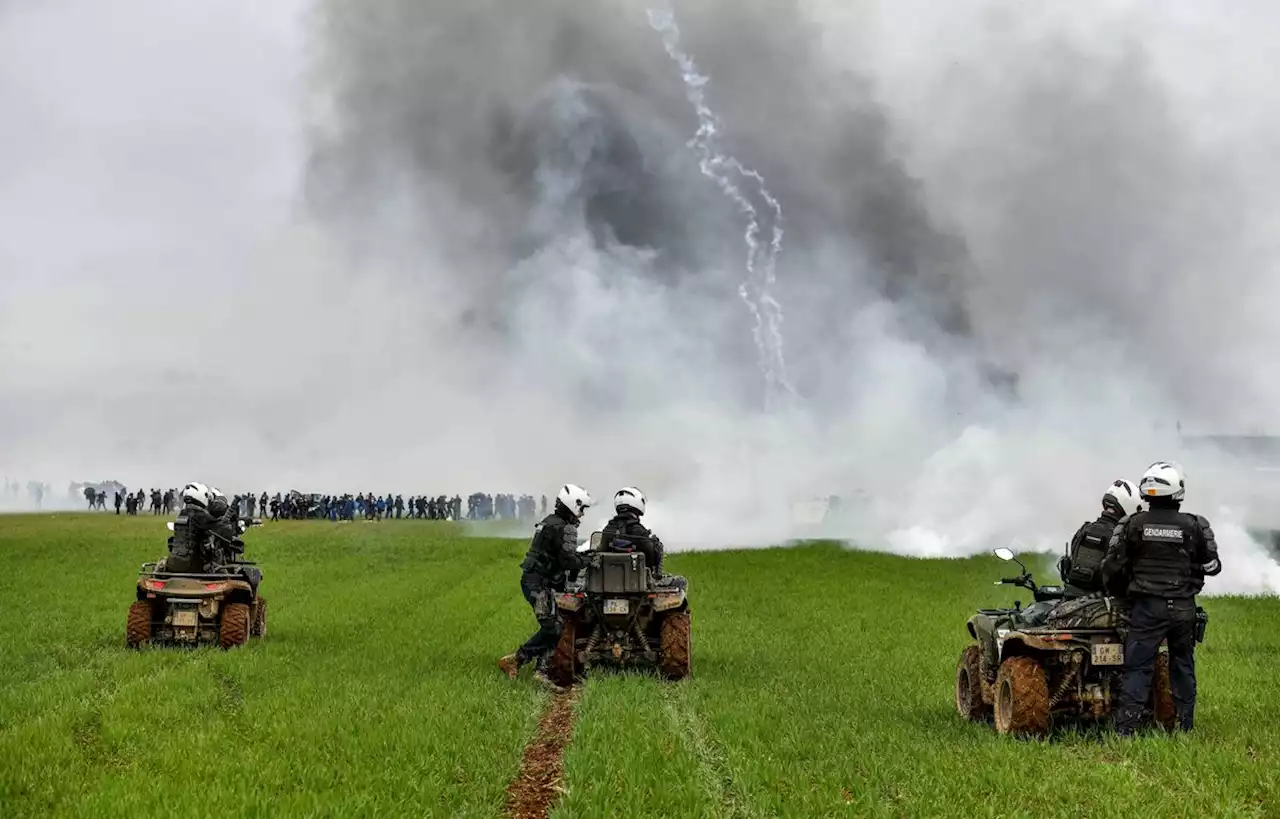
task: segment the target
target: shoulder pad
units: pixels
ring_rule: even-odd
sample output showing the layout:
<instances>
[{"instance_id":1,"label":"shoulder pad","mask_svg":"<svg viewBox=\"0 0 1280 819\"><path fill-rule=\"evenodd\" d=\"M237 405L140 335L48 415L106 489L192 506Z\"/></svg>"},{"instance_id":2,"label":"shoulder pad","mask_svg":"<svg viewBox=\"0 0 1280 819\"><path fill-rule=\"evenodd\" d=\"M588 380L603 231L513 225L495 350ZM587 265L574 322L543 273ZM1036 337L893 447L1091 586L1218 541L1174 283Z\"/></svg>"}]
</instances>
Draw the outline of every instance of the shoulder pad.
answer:
<instances>
[{"instance_id":1,"label":"shoulder pad","mask_svg":"<svg viewBox=\"0 0 1280 819\"><path fill-rule=\"evenodd\" d=\"M1211 528L1211 525L1208 519L1204 516L1196 514L1191 515L1201 527L1206 528Z\"/></svg>"},{"instance_id":2,"label":"shoulder pad","mask_svg":"<svg viewBox=\"0 0 1280 819\"><path fill-rule=\"evenodd\" d=\"M1127 527L1128 516L1120 520L1113 529L1108 544L1109 549L1118 546L1125 534Z\"/></svg>"}]
</instances>

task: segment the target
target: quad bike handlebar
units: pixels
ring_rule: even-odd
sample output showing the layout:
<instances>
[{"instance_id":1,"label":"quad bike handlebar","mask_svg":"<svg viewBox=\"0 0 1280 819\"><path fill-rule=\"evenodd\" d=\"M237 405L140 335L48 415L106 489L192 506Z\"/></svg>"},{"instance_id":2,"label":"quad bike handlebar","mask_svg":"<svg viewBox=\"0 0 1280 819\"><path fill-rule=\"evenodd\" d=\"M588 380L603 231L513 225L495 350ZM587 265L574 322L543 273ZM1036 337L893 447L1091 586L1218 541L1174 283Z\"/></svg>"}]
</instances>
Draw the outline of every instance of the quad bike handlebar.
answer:
<instances>
[{"instance_id":1,"label":"quad bike handlebar","mask_svg":"<svg viewBox=\"0 0 1280 819\"><path fill-rule=\"evenodd\" d=\"M1032 592L1035 601L1040 602L1062 600L1065 596L1063 588L1059 586L1037 586L1029 574L1014 578L1003 578L994 585L1014 585L1028 589Z\"/></svg>"},{"instance_id":2,"label":"quad bike handlebar","mask_svg":"<svg viewBox=\"0 0 1280 819\"><path fill-rule=\"evenodd\" d=\"M1034 593L1038 592L1040 588L1034 581L1029 573L1025 573L1017 577L1009 578L1003 578L994 585L1013 585L1028 589Z\"/></svg>"},{"instance_id":3,"label":"quad bike handlebar","mask_svg":"<svg viewBox=\"0 0 1280 819\"><path fill-rule=\"evenodd\" d=\"M1023 572L1017 577L1000 579L995 585L1013 585L1025 588L1032 592L1037 602L1045 601L1060 600L1065 597L1065 589L1061 586L1040 586L1035 583L1028 568L1020 561L1012 550L1007 548L1000 548L992 551L996 556L1003 560L1017 563Z\"/></svg>"}]
</instances>

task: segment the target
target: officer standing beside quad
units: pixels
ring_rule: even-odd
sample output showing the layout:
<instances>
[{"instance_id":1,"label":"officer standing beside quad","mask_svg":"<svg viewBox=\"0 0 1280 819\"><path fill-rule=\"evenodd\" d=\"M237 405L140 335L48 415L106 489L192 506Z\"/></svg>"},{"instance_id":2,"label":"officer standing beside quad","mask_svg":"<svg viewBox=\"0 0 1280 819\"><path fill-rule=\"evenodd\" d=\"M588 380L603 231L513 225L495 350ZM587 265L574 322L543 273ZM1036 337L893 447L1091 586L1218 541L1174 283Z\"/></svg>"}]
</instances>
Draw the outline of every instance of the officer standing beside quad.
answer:
<instances>
[{"instance_id":1,"label":"officer standing beside quad","mask_svg":"<svg viewBox=\"0 0 1280 819\"><path fill-rule=\"evenodd\" d=\"M1156 656L1162 639L1168 642L1171 692L1179 730L1193 730L1196 692L1194 652L1197 617L1195 595L1202 590L1205 576L1217 575L1221 570L1214 534L1207 518L1179 511L1185 492L1185 478L1179 464L1159 461L1149 467L1138 486L1150 509L1126 517L1116 526L1101 566L1106 589L1133 601L1125 647L1125 664L1115 718L1116 733L1127 737L1135 733L1151 691Z\"/></svg>"},{"instance_id":2,"label":"officer standing beside quad","mask_svg":"<svg viewBox=\"0 0 1280 819\"><path fill-rule=\"evenodd\" d=\"M520 583L522 594L531 606L540 628L515 653L504 656L498 662L499 668L511 678L516 679L520 666L535 660L535 679L555 688L555 684L546 674L547 661L559 640L563 626L555 611L553 594L564 589L567 571L576 571L584 567L584 560L578 553L578 525L584 513L595 502L586 490L574 484L566 484L559 490L554 510L537 525L527 554L521 565L522 572Z\"/></svg>"},{"instance_id":3,"label":"officer standing beside quad","mask_svg":"<svg viewBox=\"0 0 1280 819\"><path fill-rule=\"evenodd\" d=\"M1083 524L1073 537L1069 546L1069 553L1059 560L1058 569L1065 588L1065 598L1072 599L1100 592L1103 588L1101 564L1115 529L1123 518L1144 510L1138 486L1125 479L1117 479L1103 494L1101 515L1094 521Z\"/></svg>"}]
</instances>

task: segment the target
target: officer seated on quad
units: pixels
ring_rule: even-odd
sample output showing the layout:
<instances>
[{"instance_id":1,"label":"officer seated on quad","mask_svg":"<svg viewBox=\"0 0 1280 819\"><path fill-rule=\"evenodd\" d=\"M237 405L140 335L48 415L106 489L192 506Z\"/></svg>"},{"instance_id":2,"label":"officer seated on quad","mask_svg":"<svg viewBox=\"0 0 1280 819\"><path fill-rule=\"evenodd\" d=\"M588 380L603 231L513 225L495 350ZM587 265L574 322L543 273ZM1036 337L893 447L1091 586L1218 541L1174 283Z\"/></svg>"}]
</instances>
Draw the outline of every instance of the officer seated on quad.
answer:
<instances>
[{"instance_id":1,"label":"officer seated on quad","mask_svg":"<svg viewBox=\"0 0 1280 819\"><path fill-rule=\"evenodd\" d=\"M1070 542L1069 555L1065 555L1058 561L1058 569L1064 585L1064 599L1071 599L1103 592L1102 561L1115 528L1122 519L1143 510L1144 506L1137 486L1126 479L1118 479L1103 493L1101 514L1095 521L1083 523Z\"/></svg>"},{"instance_id":2,"label":"officer seated on quad","mask_svg":"<svg viewBox=\"0 0 1280 819\"><path fill-rule=\"evenodd\" d=\"M240 532L238 526L239 521L238 510L229 502L227 496L214 486L210 491L209 511L216 521L212 529L213 539L213 551L218 565L226 565L234 562L239 554L243 554L243 547L235 542Z\"/></svg>"},{"instance_id":3,"label":"officer seated on quad","mask_svg":"<svg viewBox=\"0 0 1280 819\"><path fill-rule=\"evenodd\" d=\"M647 504L644 494L636 487L623 487L614 496L615 516L603 527L599 547L600 551L625 553L638 552L645 554L646 564L657 584L683 584L683 578L665 576L662 569L665 548L659 537L640 522L640 517L644 515Z\"/></svg>"},{"instance_id":4,"label":"officer seated on quad","mask_svg":"<svg viewBox=\"0 0 1280 819\"><path fill-rule=\"evenodd\" d=\"M208 509L211 501L210 490L202 484L190 483L183 490L181 496L183 505L174 523L173 534L169 543L169 556L162 562L164 571L175 573L200 573L205 571L206 566L215 555L211 542L213 532L219 521Z\"/></svg>"},{"instance_id":5,"label":"officer seated on quad","mask_svg":"<svg viewBox=\"0 0 1280 819\"><path fill-rule=\"evenodd\" d=\"M210 489L209 513L215 517L216 521L212 529L211 558L210 563L226 568L245 577L256 595L263 573L255 566L235 565L244 550L243 545L238 539L241 532L238 508L235 504L230 503L224 493L216 487Z\"/></svg>"}]
</instances>

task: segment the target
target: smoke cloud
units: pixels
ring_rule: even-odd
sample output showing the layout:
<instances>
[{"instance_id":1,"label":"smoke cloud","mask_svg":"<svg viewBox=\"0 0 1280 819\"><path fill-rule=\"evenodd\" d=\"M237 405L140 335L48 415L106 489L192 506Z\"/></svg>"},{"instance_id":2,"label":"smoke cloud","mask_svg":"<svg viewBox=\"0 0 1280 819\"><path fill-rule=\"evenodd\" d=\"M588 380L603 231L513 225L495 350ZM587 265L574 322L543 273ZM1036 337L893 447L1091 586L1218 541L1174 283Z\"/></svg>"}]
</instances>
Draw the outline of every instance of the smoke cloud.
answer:
<instances>
[{"instance_id":1,"label":"smoke cloud","mask_svg":"<svg viewBox=\"0 0 1280 819\"><path fill-rule=\"evenodd\" d=\"M567 480L588 486L605 510L616 486L636 484L651 496L651 523L674 548L766 545L818 534L912 556L964 556L1016 541L1031 549L1060 549L1116 476L1135 480L1150 461L1177 457L1188 468L1188 508L1214 520L1227 569L1210 591L1280 591L1280 568L1251 536L1279 489L1257 454L1187 446L1178 433L1276 431L1280 386L1266 375L1277 345L1274 145L1280 126L1267 60L1280 11L1259 0L1220 9L1185 0L1160 5L1097 0L1054 9L1002 0L974 3L685 0L673 5L681 50L696 62L721 157L758 171L764 184L736 172L748 209L707 175L692 140L703 122L650 14L665 0L526 4L392 0L196 4L144 1L109 10L87 0L54 0L31 7L0 6L0 97L6 101L0 192L0 471L22 480L116 479L134 487L202 480L236 490L550 493ZM782 229L773 283L748 272L750 210L763 247ZM836 494L843 504L820 525L797 520L796 502Z\"/></svg>"}]
</instances>

